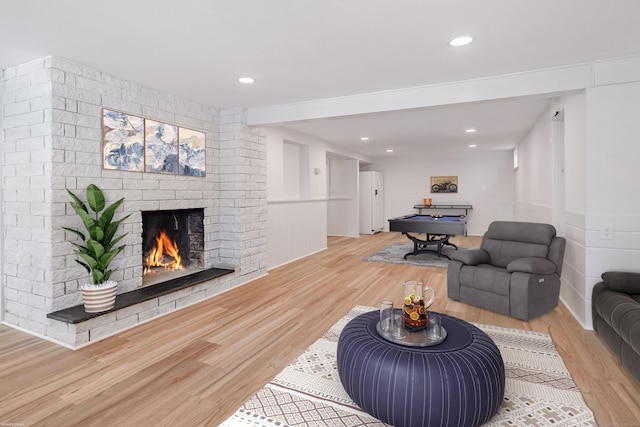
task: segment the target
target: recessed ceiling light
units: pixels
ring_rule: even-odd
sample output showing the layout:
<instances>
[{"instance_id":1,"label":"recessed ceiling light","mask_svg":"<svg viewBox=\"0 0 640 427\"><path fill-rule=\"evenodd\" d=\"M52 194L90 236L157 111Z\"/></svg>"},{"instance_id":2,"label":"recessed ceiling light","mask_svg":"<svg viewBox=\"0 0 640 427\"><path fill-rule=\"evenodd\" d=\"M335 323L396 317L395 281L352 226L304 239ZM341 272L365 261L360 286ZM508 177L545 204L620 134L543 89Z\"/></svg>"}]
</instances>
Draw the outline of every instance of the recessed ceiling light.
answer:
<instances>
[{"instance_id":1,"label":"recessed ceiling light","mask_svg":"<svg viewBox=\"0 0 640 427\"><path fill-rule=\"evenodd\" d=\"M386 152L388 153L392 153L393 151L393 149L387 149Z\"/></svg>"},{"instance_id":2,"label":"recessed ceiling light","mask_svg":"<svg viewBox=\"0 0 640 427\"><path fill-rule=\"evenodd\" d=\"M476 148L477 146L477 144L471 144L467 146L470 148Z\"/></svg>"},{"instance_id":3,"label":"recessed ceiling light","mask_svg":"<svg viewBox=\"0 0 640 427\"><path fill-rule=\"evenodd\" d=\"M254 81L256 80L250 77L241 77L237 80L241 83L248 84L256 82Z\"/></svg>"},{"instance_id":4,"label":"recessed ceiling light","mask_svg":"<svg viewBox=\"0 0 640 427\"><path fill-rule=\"evenodd\" d=\"M467 133L471 133L476 132L476 129L466 129L465 132Z\"/></svg>"},{"instance_id":5,"label":"recessed ceiling light","mask_svg":"<svg viewBox=\"0 0 640 427\"><path fill-rule=\"evenodd\" d=\"M369 137L364 136L359 139L362 141L368 141L369 139Z\"/></svg>"},{"instance_id":6,"label":"recessed ceiling light","mask_svg":"<svg viewBox=\"0 0 640 427\"><path fill-rule=\"evenodd\" d=\"M473 38L469 36L462 36L454 39L450 41L449 45L457 47L466 45L472 42Z\"/></svg>"}]
</instances>

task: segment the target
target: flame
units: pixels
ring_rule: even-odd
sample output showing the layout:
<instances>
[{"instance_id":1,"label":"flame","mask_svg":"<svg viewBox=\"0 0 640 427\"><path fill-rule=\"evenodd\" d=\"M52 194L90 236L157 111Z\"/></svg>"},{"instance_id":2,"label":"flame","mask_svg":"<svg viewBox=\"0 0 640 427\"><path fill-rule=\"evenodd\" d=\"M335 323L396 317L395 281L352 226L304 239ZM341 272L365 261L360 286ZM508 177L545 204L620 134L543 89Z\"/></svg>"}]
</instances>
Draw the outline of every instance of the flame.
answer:
<instances>
[{"instance_id":1,"label":"flame","mask_svg":"<svg viewBox=\"0 0 640 427\"><path fill-rule=\"evenodd\" d=\"M146 262L145 275L153 267L161 267L172 271L177 270L183 270L184 266L182 265L177 244L169 238L164 230L156 237L156 245L147 258Z\"/></svg>"}]
</instances>

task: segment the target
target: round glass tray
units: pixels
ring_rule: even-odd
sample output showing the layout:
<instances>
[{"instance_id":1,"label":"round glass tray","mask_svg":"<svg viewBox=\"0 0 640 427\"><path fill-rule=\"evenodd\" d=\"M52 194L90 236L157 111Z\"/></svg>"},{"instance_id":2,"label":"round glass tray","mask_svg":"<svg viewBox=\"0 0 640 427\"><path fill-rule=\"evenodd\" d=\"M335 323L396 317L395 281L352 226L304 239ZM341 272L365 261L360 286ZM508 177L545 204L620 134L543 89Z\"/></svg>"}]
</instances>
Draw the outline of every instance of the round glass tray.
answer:
<instances>
[{"instance_id":1,"label":"round glass tray","mask_svg":"<svg viewBox=\"0 0 640 427\"><path fill-rule=\"evenodd\" d=\"M415 347L427 347L437 345L443 342L447 336L447 330L442 326L440 326L441 332L440 337L436 337L432 336L432 329L434 326L432 325L420 331L412 331L405 328L405 338L397 338L393 336L391 331L384 331L381 326L381 321L378 321L376 325L376 329L379 335L386 340L397 344ZM388 322L389 319L384 319Z\"/></svg>"}]
</instances>

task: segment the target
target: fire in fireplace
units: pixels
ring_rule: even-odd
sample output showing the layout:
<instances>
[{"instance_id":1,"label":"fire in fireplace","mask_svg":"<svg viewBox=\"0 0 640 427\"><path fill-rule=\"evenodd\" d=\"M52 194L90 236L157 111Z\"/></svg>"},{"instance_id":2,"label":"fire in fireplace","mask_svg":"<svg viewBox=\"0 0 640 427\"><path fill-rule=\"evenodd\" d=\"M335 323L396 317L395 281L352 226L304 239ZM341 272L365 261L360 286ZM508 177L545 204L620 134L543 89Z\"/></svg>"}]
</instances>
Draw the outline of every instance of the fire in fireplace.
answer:
<instances>
[{"instance_id":1,"label":"fire in fireplace","mask_svg":"<svg viewBox=\"0 0 640 427\"><path fill-rule=\"evenodd\" d=\"M181 210L147 211L142 212L143 231L142 235L143 273L143 286L165 281L200 270L204 268L204 209L185 209Z\"/></svg>"},{"instance_id":2,"label":"fire in fireplace","mask_svg":"<svg viewBox=\"0 0 640 427\"><path fill-rule=\"evenodd\" d=\"M184 269L181 259L180 252L176 242L169 238L166 231L162 230L156 238L156 243L146 260L144 267L144 275L152 271L156 266L164 269L168 269L172 271Z\"/></svg>"}]
</instances>

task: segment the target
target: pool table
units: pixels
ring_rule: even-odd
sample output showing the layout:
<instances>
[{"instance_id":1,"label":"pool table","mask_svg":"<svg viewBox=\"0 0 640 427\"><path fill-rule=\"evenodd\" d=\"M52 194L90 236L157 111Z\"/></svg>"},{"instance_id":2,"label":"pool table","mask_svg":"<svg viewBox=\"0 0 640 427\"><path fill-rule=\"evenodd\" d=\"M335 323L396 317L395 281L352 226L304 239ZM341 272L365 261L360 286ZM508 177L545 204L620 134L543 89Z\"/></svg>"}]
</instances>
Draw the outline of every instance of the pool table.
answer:
<instances>
[{"instance_id":1,"label":"pool table","mask_svg":"<svg viewBox=\"0 0 640 427\"><path fill-rule=\"evenodd\" d=\"M449 238L455 235L466 235L467 219L466 215L427 215L413 214L411 215L389 219L389 227L390 231L401 232L414 243L414 250L404 255L405 260L410 255L416 255L423 252L435 252L440 256L449 258L447 255L442 253L442 246L449 245L457 249L457 246L449 242ZM423 240L409 233L427 235ZM436 247L436 249L430 249L430 247Z\"/></svg>"}]
</instances>

